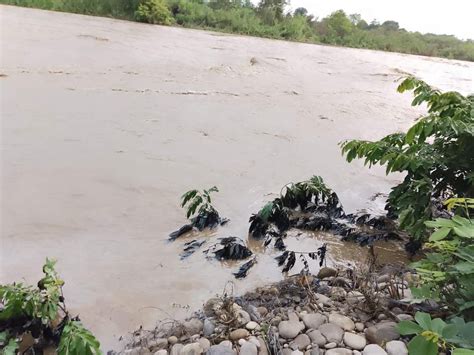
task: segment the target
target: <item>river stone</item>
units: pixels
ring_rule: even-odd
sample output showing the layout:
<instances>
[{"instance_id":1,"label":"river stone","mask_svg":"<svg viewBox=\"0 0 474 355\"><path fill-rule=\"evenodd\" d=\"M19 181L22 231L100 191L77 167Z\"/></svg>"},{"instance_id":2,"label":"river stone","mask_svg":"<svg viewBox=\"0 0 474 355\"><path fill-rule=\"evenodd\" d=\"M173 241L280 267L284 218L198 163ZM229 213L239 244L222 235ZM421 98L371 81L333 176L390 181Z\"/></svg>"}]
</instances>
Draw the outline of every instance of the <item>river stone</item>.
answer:
<instances>
[{"instance_id":1,"label":"river stone","mask_svg":"<svg viewBox=\"0 0 474 355\"><path fill-rule=\"evenodd\" d=\"M391 278L392 277L388 274L384 274L380 276L376 279L377 283L387 283Z\"/></svg>"},{"instance_id":2,"label":"river stone","mask_svg":"<svg viewBox=\"0 0 474 355\"><path fill-rule=\"evenodd\" d=\"M313 347L309 350L305 352L305 355L319 355L321 354L318 346L313 345Z\"/></svg>"},{"instance_id":3,"label":"river stone","mask_svg":"<svg viewBox=\"0 0 474 355\"><path fill-rule=\"evenodd\" d=\"M260 343L258 339L254 336L250 336L248 340L250 342L257 346L257 348L260 348Z\"/></svg>"},{"instance_id":4,"label":"river stone","mask_svg":"<svg viewBox=\"0 0 474 355\"><path fill-rule=\"evenodd\" d=\"M239 326L243 326L252 320L251 319L249 313L244 310L238 305L234 303L233 306L233 310L236 317L236 322L237 322Z\"/></svg>"},{"instance_id":5,"label":"river stone","mask_svg":"<svg viewBox=\"0 0 474 355\"><path fill-rule=\"evenodd\" d=\"M332 300L328 297L322 294L316 294L317 300L323 304L323 305L327 306L331 306L332 304Z\"/></svg>"},{"instance_id":6,"label":"river stone","mask_svg":"<svg viewBox=\"0 0 474 355\"><path fill-rule=\"evenodd\" d=\"M326 355L352 355L352 351L348 349L342 348L332 348L334 349L327 350L325 354Z\"/></svg>"},{"instance_id":7,"label":"river stone","mask_svg":"<svg viewBox=\"0 0 474 355\"><path fill-rule=\"evenodd\" d=\"M257 322L251 321L247 323L245 327L249 330L253 330L259 328L259 324Z\"/></svg>"},{"instance_id":8,"label":"river stone","mask_svg":"<svg viewBox=\"0 0 474 355\"><path fill-rule=\"evenodd\" d=\"M249 342L245 342L241 347L239 353L241 355L256 355L258 354L258 350L254 343Z\"/></svg>"},{"instance_id":9,"label":"river stone","mask_svg":"<svg viewBox=\"0 0 474 355\"><path fill-rule=\"evenodd\" d=\"M169 344L172 345L176 344L178 342L178 338L175 336L171 336L167 339Z\"/></svg>"},{"instance_id":10,"label":"river stone","mask_svg":"<svg viewBox=\"0 0 474 355\"><path fill-rule=\"evenodd\" d=\"M171 355L179 355L181 351L184 346L183 344L174 344L171 349L170 354Z\"/></svg>"},{"instance_id":11,"label":"river stone","mask_svg":"<svg viewBox=\"0 0 474 355\"><path fill-rule=\"evenodd\" d=\"M259 355L268 355L268 352L267 345L263 338L259 337L257 338L258 340L260 345L259 348Z\"/></svg>"},{"instance_id":12,"label":"river stone","mask_svg":"<svg viewBox=\"0 0 474 355\"><path fill-rule=\"evenodd\" d=\"M373 326L367 328L366 334L366 338L368 341L370 343L382 345L392 340L396 340L400 338L400 335L396 329L396 323L392 322L387 322L383 323L380 323Z\"/></svg>"},{"instance_id":13,"label":"river stone","mask_svg":"<svg viewBox=\"0 0 474 355\"><path fill-rule=\"evenodd\" d=\"M340 343L342 340L344 332L342 328L332 323L327 323L320 326L319 330L323 336L327 339L328 342L331 342Z\"/></svg>"},{"instance_id":14,"label":"river stone","mask_svg":"<svg viewBox=\"0 0 474 355\"><path fill-rule=\"evenodd\" d=\"M291 352L291 355L304 355L301 351L297 350L295 350Z\"/></svg>"},{"instance_id":15,"label":"river stone","mask_svg":"<svg viewBox=\"0 0 474 355\"><path fill-rule=\"evenodd\" d=\"M213 321L207 318L204 320L203 327L203 332L204 336L209 336L213 334L215 330L215 325Z\"/></svg>"},{"instance_id":16,"label":"river stone","mask_svg":"<svg viewBox=\"0 0 474 355\"><path fill-rule=\"evenodd\" d=\"M308 335L310 338L312 343L316 344L321 347L325 345L327 341L326 340L326 339L321 333L319 330L313 330L309 332Z\"/></svg>"},{"instance_id":17,"label":"river stone","mask_svg":"<svg viewBox=\"0 0 474 355\"><path fill-rule=\"evenodd\" d=\"M335 342L331 342L324 345L326 346L323 346L327 349L332 349L337 347L337 344Z\"/></svg>"},{"instance_id":18,"label":"river stone","mask_svg":"<svg viewBox=\"0 0 474 355\"><path fill-rule=\"evenodd\" d=\"M351 331L355 329L355 324L349 317L336 313L334 313L329 315L329 323L332 323L337 325L347 331Z\"/></svg>"},{"instance_id":19,"label":"river stone","mask_svg":"<svg viewBox=\"0 0 474 355\"><path fill-rule=\"evenodd\" d=\"M412 316L408 314L399 314L397 315L396 316L397 320L400 321L407 321L405 320L412 321L414 319L413 316Z\"/></svg>"},{"instance_id":20,"label":"river stone","mask_svg":"<svg viewBox=\"0 0 474 355\"><path fill-rule=\"evenodd\" d=\"M358 332L362 332L363 331L365 327L363 323L359 322L357 322L356 324L355 322L355 327Z\"/></svg>"},{"instance_id":21,"label":"river stone","mask_svg":"<svg viewBox=\"0 0 474 355\"><path fill-rule=\"evenodd\" d=\"M261 307L257 307L257 310L261 317L264 317L268 312L267 308L262 306Z\"/></svg>"},{"instance_id":22,"label":"river stone","mask_svg":"<svg viewBox=\"0 0 474 355\"><path fill-rule=\"evenodd\" d=\"M305 326L309 329L317 329L323 324L327 322L327 318L323 315L318 313L311 313L313 314L309 314L303 315L302 319Z\"/></svg>"},{"instance_id":23,"label":"river stone","mask_svg":"<svg viewBox=\"0 0 474 355\"><path fill-rule=\"evenodd\" d=\"M161 350L159 350L154 353L154 355L168 355L168 351L163 349Z\"/></svg>"},{"instance_id":24,"label":"river stone","mask_svg":"<svg viewBox=\"0 0 474 355\"><path fill-rule=\"evenodd\" d=\"M199 334L203 329L203 322L197 318L193 318L189 320L184 322L183 321L183 326L187 334L191 336L197 334Z\"/></svg>"},{"instance_id":25,"label":"river stone","mask_svg":"<svg viewBox=\"0 0 474 355\"><path fill-rule=\"evenodd\" d=\"M225 341L221 341L219 345L225 346L232 349L232 342L228 340L223 340Z\"/></svg>"},{"instance_id":26,"label":"river stone","mask_svg":"<svg viewBox=\"0 0 474 355\"><path fill-rule=\"evenodd\" d=\"M164 338L159 338L161 339L156 339L151 341L148 343L148 347L152 349L154 351L167 348L168 346L168 340Z\"/></svg>"},{"instance_id":27,"label":"river stone","mask_svg":"<svg viewBox=\"0 0 474 355\"><path fill-rule=\"evenodd\" d=\"M295 350L305 350L307 346L311 344L311 341L308 335L304 334L300 334L290 343L290 347Z\"/></svg>"},{"instance_id":28,"label":"river stone","mask_svg":"<svg viewBox=\"0 0 474 355\"><path fill-rule=\"evenodd\" d=\"M239 340L240 339L245 338L249 336L249 334L248 330L244 329L237 329L230 332L229 337L230 340L235 341Z\"/></svg>"},{"instance_id":29,"label":"river stone","mask_svg":"<svg viewBox=\"0 0 474 355\"><path fill-rule=\"evenodd\" d=\"M282 355L290 355L292 354L292 350L288 348L284 348L282 351Z\"/></svg>"},{"instance_id":30,"label":"river stone","mask_svg":"<svg viewBox=\"0 0 474 355\"><path fill-rule=\"evenodd\" d=\"M220 345L214 345L209 348L206 353L206 355L235 355L235 352L230 348L224 345L218 344Z\"/></svg>"},{"instance_id":31,"label":"river stone","mask_svg":"<svg viewBox=\"0 0 474 355\"><path fill-rule=\"evenodd\" d=\"M195 342L197 343L193 343L185 345L181 350L179 354L182 355L199 355L203 353L204 352L202 347L199 343Z\"/></svg>"},{"instance_id":32,"label":"river stone","mask_svg":"<svg viewBox=\"0 0 474 355\"><path fill-rule=\"evenodd\" d=\"M129 355L146 355L151 354L151 353L148 348L142 347L138 347L136 348L124 350L124 354Z\"/></svg>"},{"instance_id":33,"label":"river stone","mask_svg":"<svg viewBox=\"0 0 474 355\"><path fill-rule=\"evenodd\" d=\"M299 317L297 313L293 311L289 311L288 314L288 320L291 321L299 322L300 321Z\"/></svg>"},{"instance_id":34,"label":"river stone","mask_svg":"<svg viewBox=\"0 0 474 355\"><path fill-rule=\"evenodd\" d=\"M390 355L408 355L408 352L407 347L404 342L395 340L387 342L386 347L386 352Z\"/></svg>"},{"instance_id":35,"label":"river stone","mask_svg":"<svg viewBox=\"0 0 474 355\"><path fill-rule=\"evenodd\" d=\"M370 344L366 346L363 351L363 355L387 355L387 354L383 348L376 344Z\"/></svg>"},{"instance_id":36,"label":"river stone","mask_svg":"<svg viewBox=\"0 0 474 355\"><path fill-rule=\"evenodd\" d=\"M300 322L292 321L281 321L278 326L278 330L279 334L282 338L288 339L292 339L296 337L302 329L302 326Z\"/></svg>"},{"instance_id":37,"label":"river stone","mask_svg":"<svg viewBox=\"0 0 474 355\"><path fill-rule=\"evenodd\" d=\"M322 279L329 277L336 276L337 274L337 270L328 267L324 267L320 269L317 275L317 278Z\"/></svg>"},{"instance_id":38,"label":"river stone","mask_svg":"<svg viewBox=\"0 0 474 355\"><path fill-rule=\"evenodd\" d=\"M344 332L344 338L343 338L345 345L353 349L358 350L362 350L367 344L367 342L364 336L348 332Z\"/></svg>"},{"instance_id":39,"label":"river stone","mask_svg":"<svg viewBox=\"0 0 474 355\"><path fill-rule=\"evenodd\" d=\"M210 341L206 338L199 338L197 341L201 346L202 347L204 352L205 352L209 349L211 345Z\"/></svg>"}]
</instances>

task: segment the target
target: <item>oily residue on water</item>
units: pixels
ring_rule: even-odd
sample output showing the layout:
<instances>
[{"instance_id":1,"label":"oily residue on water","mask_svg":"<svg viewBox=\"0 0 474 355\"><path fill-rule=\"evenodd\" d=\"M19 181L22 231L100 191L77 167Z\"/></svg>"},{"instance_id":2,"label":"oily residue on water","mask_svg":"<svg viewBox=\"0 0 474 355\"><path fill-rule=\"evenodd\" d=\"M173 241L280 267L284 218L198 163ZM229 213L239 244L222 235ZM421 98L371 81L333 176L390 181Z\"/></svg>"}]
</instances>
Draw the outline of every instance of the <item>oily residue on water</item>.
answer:
<instances>
[{"instance_id":1,"label":"oily residue on water","mask_svg":"<svg viewBox=\"0 0 474 355\"><path fill-rule=\"evenodd\" d=\"M196 253L182 262L179 256L183 243L166 243L167 235L186 220L178 204L180 195L187 190L217 185L221 191L214 200L217 209L232 222L210 234L212 239L233 235L246 239L249 216L271 198L267 193L278 190L289 181L299 181L314 174L321 175L340 197L347 212L365 207L371 195L389 190L401 177L393 174L386 178L382 169L367 170L360 162L347 164L341 156L338 142L351 138L374 139L409 126L424 108L410 108L411 96L396 94L396 80L402 71L414 74L441 88L471 92L474 64L354 49L329 47L235 36L216 36L209 32L145 25L136 23L4 6L0 6L2 27L1 132L2 136L1 283L22 279L35 284L46 256L58 258L58 270L66 281L65 290L68 305L100 339L105 349L120 348L119 337L141 325L150 329L158 318L187 316L210 296L221 292L234 269ZM329 264L359 261L365 250L324 234L294 236L295 248L319 247L323 240L329 244ZM238 293L282 278L271 253L264 252L248 278L234 283ZM387 254L387 260L393 260L394 245L389 242L379 244L379 251ZM209 93L203 95L175 93Z\"/></svg>"}]
</instances>

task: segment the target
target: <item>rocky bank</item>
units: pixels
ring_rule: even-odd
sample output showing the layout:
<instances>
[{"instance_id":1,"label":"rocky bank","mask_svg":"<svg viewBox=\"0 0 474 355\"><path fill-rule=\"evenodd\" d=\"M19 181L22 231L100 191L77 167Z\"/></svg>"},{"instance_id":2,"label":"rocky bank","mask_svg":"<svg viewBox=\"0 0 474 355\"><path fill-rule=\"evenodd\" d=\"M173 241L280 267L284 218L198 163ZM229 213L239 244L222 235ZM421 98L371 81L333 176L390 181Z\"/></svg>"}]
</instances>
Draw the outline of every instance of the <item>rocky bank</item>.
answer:
<instances>
[{"instance_id":1,"label":"rocky bank","mask_svg":"<svg viewBox=\"0 0 474 355\"><path fill-rule=\"evenodd\" d=\"M265 355L270 354L303 355L401 355L408 354L406 343L396 331L397 321L411 319L414 310L409 302L411 294L407 284L414 275L397 269L386 267L377 272L347 270L343 272L323 267L316 278L310 275L298 275L290 277L280 283L259 288L240 297L235 297L228 292L218 297L210 299L195 316L183 322L173 321L162 321L153 331L137 330L126 348L117 354L138 355L196 355L200 354L217 355Z\"/></svg>"}]
</instances>

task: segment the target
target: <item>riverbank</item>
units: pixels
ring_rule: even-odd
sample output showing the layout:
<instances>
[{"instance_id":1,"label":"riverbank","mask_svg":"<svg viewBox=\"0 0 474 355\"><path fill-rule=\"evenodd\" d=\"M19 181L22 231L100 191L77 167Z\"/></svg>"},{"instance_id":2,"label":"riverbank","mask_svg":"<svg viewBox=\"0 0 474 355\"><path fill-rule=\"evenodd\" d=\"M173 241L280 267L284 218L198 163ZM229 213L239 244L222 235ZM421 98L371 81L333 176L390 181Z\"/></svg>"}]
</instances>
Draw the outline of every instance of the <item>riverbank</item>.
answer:
<instances>
[{"instance_id":1,"label":"riverbank","mask_svg":"<svg viewBox=\"0 0 474 355\"><path fill-rule=\"evenodd\" d=\"M399 267L386 266L378 271L369 271L373 267L366 263L364 268L356 270L337 270L323 267L316 277L297 275L288 278L281 282L256 289L240 297L233 297L231 284L220 296L207 301L202 309L184 323L170 319L162 320L155 329L148 331L141 329L135 332L126 349L117 353L132 355L195 355L202 354L215 355L220 354L263 355L272 354L295 355L301 354L310 355L407 355L406 343L395 328L398 321L413 319L414 308L409 302L412 298L407 281L413 279L414 275Z\"/></svg>"},{"instance_id":2,"label":"riverbank","mask_svg":"<svg viewBox=\"0 0 474 355\"><path fill-rule=\"evenodd\" d=\"M153 0L141 1L105 0L84 2L67 0L46 1L34 0L0 0L0 3L49 10L107 17L163 25L172 25L181 27L215 31L234 34L308 43L367 49L470 61L474 61L474 44L468 40L461 40L452 35L412 32L400 27L396 18L380 24L374 19L370 24L358 14L347 14L342 10L334 8L333 13L321 19L307 13L306 9L300 8L298 13L292 13L289 6L281 5L276 8L272 5L262 8L255 3L242 1L200 2L184 0Z\"/></svg>"}]
</instances>

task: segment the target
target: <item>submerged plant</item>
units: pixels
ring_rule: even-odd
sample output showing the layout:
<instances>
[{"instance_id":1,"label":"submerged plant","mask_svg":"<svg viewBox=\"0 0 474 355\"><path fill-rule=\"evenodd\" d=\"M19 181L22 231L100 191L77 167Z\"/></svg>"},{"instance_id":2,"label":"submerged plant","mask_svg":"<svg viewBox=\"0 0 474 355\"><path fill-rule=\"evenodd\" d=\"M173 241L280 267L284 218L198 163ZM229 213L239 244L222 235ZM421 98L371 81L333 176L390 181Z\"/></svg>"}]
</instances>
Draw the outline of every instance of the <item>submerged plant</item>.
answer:
<instances>
[{"instance_id":1,"label":"submerged plant","mask_svg":"<svg viewBox=\"0 0 474 355\"><path fill-rule=\"evenodd\" d=\"M212 205L211 193L220 191L215 186L207 190L200 191L196 189L191 190L182 195L181 200L181 207L186 208L186 217L191 220L191 224L184 225L176 231L172 232L169 236L169 240L173 241L182 235L192 230L195 226L200 232L206 228L215 228L218 224L222 225L228 222L228 219L221 219L217 210Z\"/></svg>"}]
</instances>

